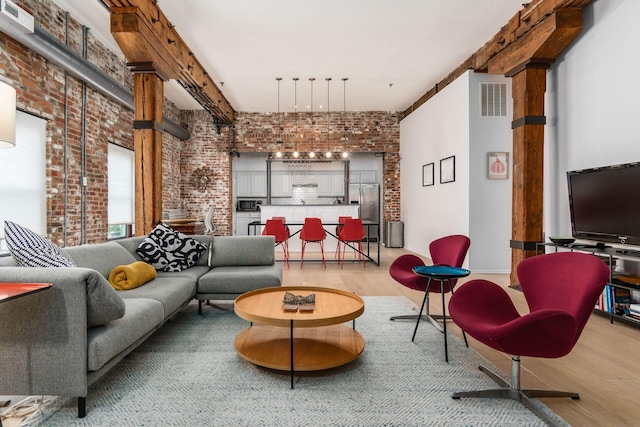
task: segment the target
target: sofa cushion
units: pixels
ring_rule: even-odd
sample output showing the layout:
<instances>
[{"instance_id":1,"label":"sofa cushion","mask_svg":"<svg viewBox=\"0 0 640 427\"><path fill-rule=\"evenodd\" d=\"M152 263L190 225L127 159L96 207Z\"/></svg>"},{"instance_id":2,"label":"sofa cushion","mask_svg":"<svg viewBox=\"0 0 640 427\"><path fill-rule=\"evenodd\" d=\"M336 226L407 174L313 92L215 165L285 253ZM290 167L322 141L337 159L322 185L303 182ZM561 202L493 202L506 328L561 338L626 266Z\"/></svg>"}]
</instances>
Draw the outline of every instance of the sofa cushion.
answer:
<instances>
[{"instance_id":1,"label":"sofa cushion","mask_svg":"<svg viewBox=\"0 0 640 427\"><path fill-rule=\"evenodd\" d=\"M207 273L210 269L209 267L196 265L188 269L177 272L167 272L157 271L157 278L187 278L193 281L194 283L197 282L200 277Z\"/></svg>"},{"instance_id":2,"label":"sofa cushion","mask_svg":"<svg viewBox=\"0 0 640 427\"><path fill-rule=\"evenodd\" d=\"M163 304L164 315L165 319L171 315L184 304L194 298L196 287L196 282L188 278L172 277L157 277L157 278L138 288L118 292L121 297L126 300L132 298L147 298L157 300Z\"/></svg>"},{"instance_id":3,"label":"sofa cushion","mask_svg":"<svg viewBox=\"0 0 640 427\"><path fill-rule=\"evenodd\" d=\"M216 236L213 240L211 262L211 267L232 266L274 265L275 261L275 238L272 236Z\"/></svg>"},{"instance_id":4,"label":"sofa cushion","mask_svg":"<svg viewBox=\"0 0 640 427\"><path fill-rule=\"evenodd\" d=\"M71 258L60 248L52 242L28 229L10 221L5 221L4 231L7 247L18 264L25 267L73 267L75 265Z\"/></svg>"},{"instance_id":5,"label":"sofa cushion","mask_svg":"<svg viewBox=\"0 0 640 427\"><path fill-rule=\"evenodd\" d=\"M144 260L160 271L181 271L194 265L200 257L208 248L196 240L174 230L170 227L161 223L154 228L138 247L136 251Z\"/></svg>"},{"instance_id":6,"label":"sofa cushion","mask_svg":"<svg viewBox=\"0 0 640 427\"><path fill-rule=\"evenodd\" d=\"M87 332L87 366L89 371L98 370L114 357L148 334L161 324L164 318L164 312L162 304L158 301L151 299L138 298L126 300L126 316L98 327L90 328Z\"/></svg>"},{"instance_id":7,"label":"sofa cushion","mask_svg":"<svg viewBox=\"0 0 640 427\"><path fill-rule=\"evenodd\" d=\"M83 245L65 248L65 252L71 256L77 266L94 269L107 278L115 266L129 264L136 261L134 257L126 250L115 242L106 242L104 243Z\"/></svg>"},{"instance_id":8,"label":"sofa cushion","mask_svg":"<svg viewBox=\"0 0 640 427\"><path fill-rule=\"evenodd\" d=\"M118 293L113 288L104 276L95 271L91 271L87 279L87 326L91 327L104 324L116 319L123 317L125 313L125 303Z\"/></svg>"},{"instance_id":9,"label":"sofa cushion","mask_svg":"<svg viewBox=\"0 0 640 427\"><path fill-rule=\"evenodd\" d=\"M270 265L268 266L221 267L216 267L199 279L197 293L200 294L214 294L237 295L260 288L281 286L282 280L282 268L277 265Z\"/></svg>"}]
</instances>

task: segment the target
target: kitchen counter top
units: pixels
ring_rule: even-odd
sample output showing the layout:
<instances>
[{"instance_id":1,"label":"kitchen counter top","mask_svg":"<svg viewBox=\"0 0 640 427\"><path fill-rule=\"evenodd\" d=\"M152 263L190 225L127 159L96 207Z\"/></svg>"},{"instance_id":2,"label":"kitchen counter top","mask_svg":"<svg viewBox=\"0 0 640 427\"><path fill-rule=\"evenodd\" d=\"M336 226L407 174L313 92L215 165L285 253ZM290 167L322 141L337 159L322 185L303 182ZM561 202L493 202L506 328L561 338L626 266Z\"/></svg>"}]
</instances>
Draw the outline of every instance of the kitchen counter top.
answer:
<instances>
[{"instance_id":1,"label":"kitchen counter top","mask_svg":"<svg viewBox=\"0 0 640 427\"><path fill-rule=\"evenodd\" d=\"M357 206L361 206L358 204L335 204L331 203L333 204L280 204L260 205L263 207L267 206L288 207L314 206L333 207Z\"/></svg>"}]
</instances>

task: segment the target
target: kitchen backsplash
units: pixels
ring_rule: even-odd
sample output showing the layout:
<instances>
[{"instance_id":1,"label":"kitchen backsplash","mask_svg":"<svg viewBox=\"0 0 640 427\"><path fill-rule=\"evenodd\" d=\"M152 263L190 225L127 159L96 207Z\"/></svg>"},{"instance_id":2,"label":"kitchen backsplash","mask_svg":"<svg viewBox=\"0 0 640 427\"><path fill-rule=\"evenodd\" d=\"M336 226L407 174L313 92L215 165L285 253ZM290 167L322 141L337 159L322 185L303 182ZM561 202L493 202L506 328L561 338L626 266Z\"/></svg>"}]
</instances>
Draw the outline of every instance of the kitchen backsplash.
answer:
<instances>
[{"instance_id":1,"label":"kitchen backsplash","mask_svg":"<svg viewBox=\"0 0 640 427\"><path fill-rule=\"evenodd\" d=\"M318 184L292 184L292 196L288 197L272 197L271 203L275 205L296 205L305 204L316 205L318 204L323 205L336 203L336 197L326 197L328 196L320 197L318 194ZM343 202L343 198L339 197L340 202Z\"/></svg>"}]
</instances>

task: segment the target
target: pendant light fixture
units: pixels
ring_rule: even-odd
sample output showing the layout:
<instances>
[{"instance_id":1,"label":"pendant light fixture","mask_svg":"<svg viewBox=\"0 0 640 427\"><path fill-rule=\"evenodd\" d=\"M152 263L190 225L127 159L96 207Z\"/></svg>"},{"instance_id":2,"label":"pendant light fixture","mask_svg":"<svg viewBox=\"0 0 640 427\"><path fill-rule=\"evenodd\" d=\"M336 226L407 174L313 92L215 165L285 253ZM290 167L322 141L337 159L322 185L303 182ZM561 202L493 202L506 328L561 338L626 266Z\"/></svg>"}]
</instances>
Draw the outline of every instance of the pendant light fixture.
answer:
<instances>
[{"instance_id":1,"label":"pendant light fixture","mask_svg":"<svg viewBox=\"0 0 640 427\"><path fill-rule=\"evenodd\" d=\"M282 153L280 149L280 145L282 144L281 135L282 128L280 118L280 83L283 77L277 77L277 105L278 113L277 111L278 119L278 132L276 142L276 149L277 147L276 155L277 159L282 157Z\"/></svg>"},{"instance_id":2,"label":"pendant light fixture","mask_svg":"<svg viewBox=\"0 0 640 427\"><path fill-rule=\"evenodd\" d=\"M342 78L343 84L343 119L344 123L343 130L343 147L342 158L348 158L348 153L346 148L348 139L347 134L348 127L346 121L346 82L348 79L347 77Z\"/></svg>"},{"instance_id":3,"label":"pendant light fixture","mask_svg":"<svg viewBox=\"0 0 640 427\"><path fill-rule=\"evenodd\" d=\"M332 154L330 150L329 138L330 116L329 118L330 108L329 102L330 100L329 96L330 94L330 81L333 79L329 77L329 78L324 79L327 81L327 150L325 154L326 159L327 158L331 158Z\"/></svg>"},{"instance_id":4,"label":"pendant light fixture","mask_svg":"<svg viewBox=\"0 0 640 427\"><path fill-rule=\"evenodd\" d=\"M294 77L293 79L294 83L294 103L295 125L295 139L294 143L295 145L293 155L294 159L299 157L298 146L298 116L297 93L297 83L299 79L298 77Z\"/></svg>"},{"instance_id":5,"label":"pendant light fixture","mask_svg":"<svg viewBox=\"0 0 640 427\"><path fill-rule=\"evenodd\" d=\"M311 111L311 123L312 125L311 140L310 144L313 144L313 140L315 139L314 132L313 133L315 123L313 113L313 84L315 80L315 78L311 77L313 78L309 78L310 82L311 93L310 95L311 103L310 101ZM309 155L310 159L315 157L315 153L313 150L313 145L311 145Z\"/></svg>"}]
</instances>

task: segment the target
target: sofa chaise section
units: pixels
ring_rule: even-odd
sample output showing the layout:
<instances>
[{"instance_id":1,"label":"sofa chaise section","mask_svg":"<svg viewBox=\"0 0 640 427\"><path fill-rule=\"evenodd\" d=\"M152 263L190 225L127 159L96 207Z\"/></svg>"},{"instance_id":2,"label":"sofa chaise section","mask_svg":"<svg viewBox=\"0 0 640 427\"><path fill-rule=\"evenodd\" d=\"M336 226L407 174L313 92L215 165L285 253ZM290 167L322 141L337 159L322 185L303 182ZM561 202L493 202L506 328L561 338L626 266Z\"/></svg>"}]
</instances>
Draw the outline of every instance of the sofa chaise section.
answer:
<instances>
[{"instance_id":1,"label":"sofa chaise section","mask_svg":"<svg viewBox=\"0 0 640 427\"><path fill-rule=\"evenodd\" d=\"M275 264L275 238L271 236L222 236L213 238L210 257L211 270L199 279L195 298L199 300L199 312L203 300L226 300L233 299L246 292L261 288L278 286L282 285L282 268Z\"/></svg>"}]
</instances>

